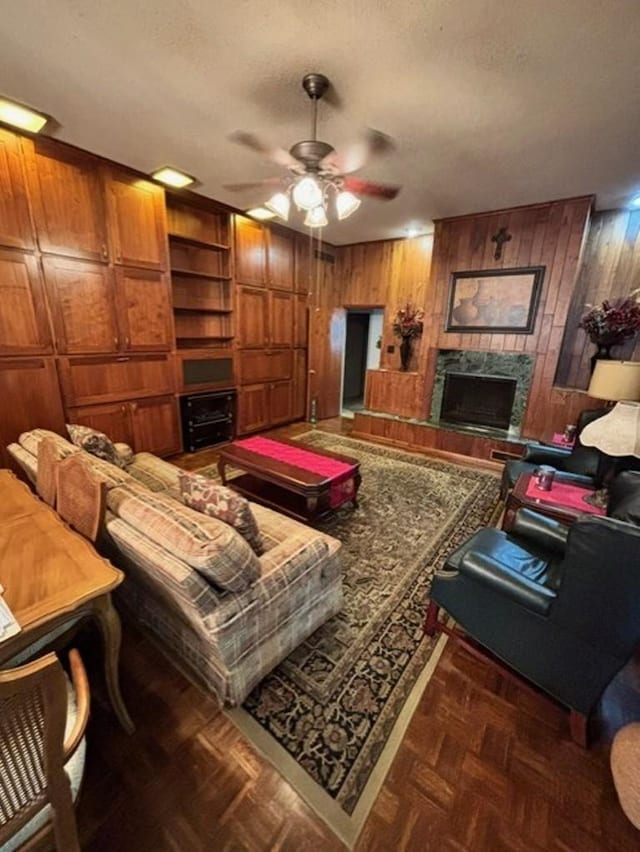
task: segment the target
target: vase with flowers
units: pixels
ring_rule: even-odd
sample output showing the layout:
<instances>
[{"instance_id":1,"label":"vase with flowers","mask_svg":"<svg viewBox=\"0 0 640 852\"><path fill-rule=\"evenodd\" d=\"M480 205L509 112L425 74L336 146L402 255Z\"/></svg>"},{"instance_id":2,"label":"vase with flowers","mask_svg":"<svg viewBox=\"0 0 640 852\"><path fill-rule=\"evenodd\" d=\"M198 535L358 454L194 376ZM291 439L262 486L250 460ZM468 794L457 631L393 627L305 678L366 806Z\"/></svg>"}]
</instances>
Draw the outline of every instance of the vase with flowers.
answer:
<instances>
[{"instance_id":1,"label":"vase with flowers","mask_svg":"<svg viewBox=\"0 0 640 852\"><path fill-rule=\"evenodd\" d=\"M401 338L400 348L401 364L402 371L407 371L408 369L411 356L413 339L421 335L423 328L424 310L413 307L409 302L402 308L398 309L392 326L393 332L396 336Z\"/></svg>"},{"instance_id":2,"label":"vase with flowers","mask_svg":"<svg viewBox=\"0 0 640 852\"><path fill-rule=\"evenodd\" d=\"M621 344L638 333L640 329L640 288L630 293L627 297L613 301L605 300L599 305L585 305L588 309L579 323L579 327L585 330L591 341L598 348L591 358L591 372L593 373L597 360L611 358L610 350L613 346Z\"/></svg>"}]
</instances>

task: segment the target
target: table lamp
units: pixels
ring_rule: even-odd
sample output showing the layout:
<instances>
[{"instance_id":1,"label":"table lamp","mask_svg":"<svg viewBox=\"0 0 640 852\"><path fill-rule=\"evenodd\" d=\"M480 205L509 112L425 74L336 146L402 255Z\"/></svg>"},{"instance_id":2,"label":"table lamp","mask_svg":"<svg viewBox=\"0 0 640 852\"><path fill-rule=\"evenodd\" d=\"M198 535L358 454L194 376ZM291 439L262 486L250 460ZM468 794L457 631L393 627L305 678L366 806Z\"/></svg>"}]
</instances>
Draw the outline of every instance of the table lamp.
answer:
<instances>
[{"instance_id":1,"label":"table lamp","mask_svg":"<svg viewBox=\"0 0 640 852\"><path fill-rule=\"evenodd\" d=\"M580 441L584 446L593 447L602 453L596 477L596 493L586 498L587 502L602 508L606 507L607 497L607 484L615 475L619 463L615 460L626 457L640 458L640 362L609 361L602 360L597 362L587 393L591 396L616 403L609 413L587 425L580 434Z\"/></svg>"}]
</instances>

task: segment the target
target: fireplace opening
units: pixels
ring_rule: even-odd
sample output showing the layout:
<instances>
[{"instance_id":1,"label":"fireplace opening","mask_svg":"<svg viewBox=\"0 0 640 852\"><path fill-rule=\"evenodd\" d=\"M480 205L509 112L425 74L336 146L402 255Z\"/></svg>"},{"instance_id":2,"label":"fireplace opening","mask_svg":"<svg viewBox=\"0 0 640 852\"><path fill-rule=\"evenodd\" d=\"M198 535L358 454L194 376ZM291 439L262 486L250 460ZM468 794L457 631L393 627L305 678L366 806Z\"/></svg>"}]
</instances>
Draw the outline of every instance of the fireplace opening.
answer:
<instances>
[{"instance_id":1,"label":"fireplace opening","mask_svg":"<svg viewBox=\"0 0 640 852\"><path fill-rule=\"evenodd\" d=\"M440 417L442 421L472 425L478 425L508 430L513 406L517 382L514 378L472 373L447 372L445 376Z\"/></svg>"}]
</instances>

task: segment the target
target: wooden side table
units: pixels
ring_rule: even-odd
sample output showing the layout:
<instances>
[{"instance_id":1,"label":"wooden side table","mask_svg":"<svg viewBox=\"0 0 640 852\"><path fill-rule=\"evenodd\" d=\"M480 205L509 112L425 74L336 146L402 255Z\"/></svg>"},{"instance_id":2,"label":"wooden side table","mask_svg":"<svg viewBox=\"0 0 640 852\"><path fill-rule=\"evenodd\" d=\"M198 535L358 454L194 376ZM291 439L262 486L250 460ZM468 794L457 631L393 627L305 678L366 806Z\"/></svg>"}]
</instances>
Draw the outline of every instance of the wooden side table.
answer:
<instances>
[{"instance_id":1,"label":"wooden side table","mask_svg":"<svg viewBox=\"0 0 640 852\"><path fill-rule=\"evenodd\" d=\"M586 503L580 509L562 502L560 498L556 502L553 498L553 489L549 492L539 492L546 497L533 497L527 493L530 483L536 476L532 473L522 473L518 478L507 500L503 521L502 529L506 531L510 530L514 522L516 513L520 508L528 508L557 520L565 524L572 524L578 518L585 514L604 514ZM562 475L555 474L554 483L570 484L570 480L563 479ZM580 490L586 493L593 493L593 490L580 486Z\"/></svg>"},{"instance_id":2,"label":"wooden side table","mask_svg":"<svg viewBox=\"0 0 640 852\"><path fill-rule=\"evenodd\" d=\"M70 625L80 617L88 616L95 619L102 635L105 655L105 676L110 699L116 715L125 730L130 733L135 729L121 697L118 672L121 631L119 618L111 600L111 593L124 579L123 573L97 554L90 544L66 525L53 510L40 500L8 470L0 470L0 583L4 588L4 598L21 627L21 632L0 642L0 667L41 638L66 624Z\"/></svg>"}]
</instances>

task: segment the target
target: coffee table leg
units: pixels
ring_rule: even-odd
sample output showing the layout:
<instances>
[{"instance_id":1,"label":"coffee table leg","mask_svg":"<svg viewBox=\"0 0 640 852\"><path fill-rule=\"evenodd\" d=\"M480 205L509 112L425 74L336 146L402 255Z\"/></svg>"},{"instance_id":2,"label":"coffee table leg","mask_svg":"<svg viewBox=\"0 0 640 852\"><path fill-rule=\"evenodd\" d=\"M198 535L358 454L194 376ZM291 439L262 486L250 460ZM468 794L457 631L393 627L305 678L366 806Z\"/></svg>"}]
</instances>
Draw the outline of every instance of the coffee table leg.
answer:
<instances>
[{"instance_id":1,"label":"coffee table leg","mask_svg":"<svg viewBox=\"0 0 640 852\"><path fill-rule=\"evenodd\" d=\"M317 513L318 505L318 496L306 497L306 503L307 515L308 519L313 519Z\"/></svg>"},{"instance_id":2,"label":"coffee table leg","mask_svg":"<svg viewBox=\"0 0 640 852\"><path fill-rule=\"evenodd\" d=\"M218 471L221 481L222 485L226 485L226 462L221 458L219 458L217 466Z\"/></svg>"},{"instance_id":3,"label":"coffee table leg","mask_svg":"<svg viewBox=\"0 0 640 852\"><path fill-rule=\"evenodd\" d=\"M357 497L361 482L362 478L359 473L354 476L354 492L352 502L353 508L358 508L359 505Z\"/></svg>"},{"instance_id":4,"label":"coffee table leg","mask_svg":"<svg viewBox=\"0 0 640 852\"><path fill-rule=\"evenodd\" d=\"M130 734L134 732L135 728L126 708L121 694L119 680L119 656L121 641L121 627L119 617L111 600L111 596L107 594L97 599L94 603L94 612L103 638L105 661L105 677L110 700L117 718L126 732Z\"/></svg>"}]
</instances>

